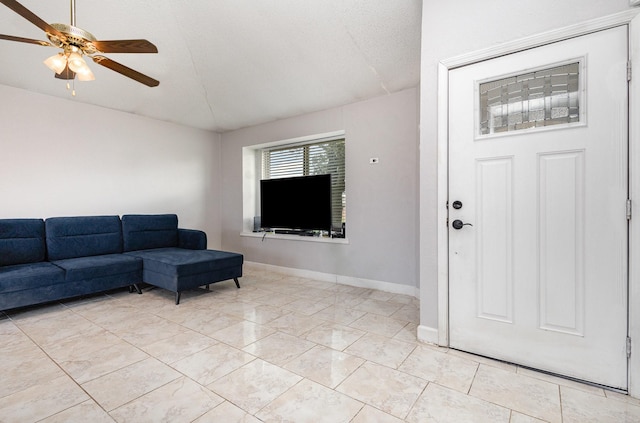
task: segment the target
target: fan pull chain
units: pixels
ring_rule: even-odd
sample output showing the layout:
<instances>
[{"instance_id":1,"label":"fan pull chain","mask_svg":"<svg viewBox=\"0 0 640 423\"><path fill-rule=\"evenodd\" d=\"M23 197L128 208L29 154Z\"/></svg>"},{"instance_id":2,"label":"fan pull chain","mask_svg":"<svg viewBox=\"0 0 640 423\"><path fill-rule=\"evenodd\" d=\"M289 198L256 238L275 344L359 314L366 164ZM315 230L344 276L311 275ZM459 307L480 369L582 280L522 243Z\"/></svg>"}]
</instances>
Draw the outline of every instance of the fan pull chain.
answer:
<instances>
[{"instance_id":1,"label":"fan pull chain","mask_svg":"<svg viewBox=\"0 0 640 423\"><path fill-rule=\"evenodd\" d=\"M70 83L68 81L66 85L67 90L71 90L71 95L75 97L76 96L75 87L75 78L70 85Z\"/></svg>"}]
</instances>

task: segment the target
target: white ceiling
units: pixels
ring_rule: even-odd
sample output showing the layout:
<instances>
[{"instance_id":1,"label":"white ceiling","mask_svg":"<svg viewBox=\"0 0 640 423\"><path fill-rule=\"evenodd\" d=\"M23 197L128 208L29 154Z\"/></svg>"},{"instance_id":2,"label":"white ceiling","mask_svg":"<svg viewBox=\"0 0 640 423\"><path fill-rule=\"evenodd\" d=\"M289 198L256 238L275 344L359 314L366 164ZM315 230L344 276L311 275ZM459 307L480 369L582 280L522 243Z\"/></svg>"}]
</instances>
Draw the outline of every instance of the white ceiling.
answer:
<instances>
[{"instance_id":1,"label":"white ceiling","mask_svg":"<svg viewBox=\"0 0 640 423\"><path fill-rule=\"evenodd\" d=\"M92 33L99 40L144 38L158 46L159 54L104 54L110 58L160 81L159 87L150 88L89 61L96 78L93 82L75 82L76 96L71 101L93 104L203 129L221 132L328 108L394 92L418 85L420 76L421 0L110 0L76 0L76 26ZM72 99L64 81L56 79L42 61L57 52L54 48L0 40L0 52L3 58L0 70L0 84L63 98ZM17 0L47 23L70 23L70 0ZM46 40L41 29L0 4L0 34Z\"/></svg>"}]
</instances>

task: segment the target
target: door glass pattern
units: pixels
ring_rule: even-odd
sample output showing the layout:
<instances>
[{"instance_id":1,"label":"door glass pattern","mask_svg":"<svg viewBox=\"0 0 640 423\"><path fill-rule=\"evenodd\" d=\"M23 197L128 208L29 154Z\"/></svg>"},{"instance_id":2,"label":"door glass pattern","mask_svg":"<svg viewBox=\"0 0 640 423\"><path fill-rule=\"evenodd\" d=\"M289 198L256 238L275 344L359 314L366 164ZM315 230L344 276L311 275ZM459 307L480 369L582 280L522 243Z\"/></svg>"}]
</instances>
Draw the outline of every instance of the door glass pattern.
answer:
<instances>
[{"instance_id":1,"label":"door glass pattern","mask_svg":"<svg viewBox=\"0 0 640 423\"><path fill-rule=\"evenodd\" d=\"M580 98L579 94L580 62L563 65L481 83L479 85L479 135L486 135L523 130L527 129L580 122Z\"/></svg>"}]
</instances>

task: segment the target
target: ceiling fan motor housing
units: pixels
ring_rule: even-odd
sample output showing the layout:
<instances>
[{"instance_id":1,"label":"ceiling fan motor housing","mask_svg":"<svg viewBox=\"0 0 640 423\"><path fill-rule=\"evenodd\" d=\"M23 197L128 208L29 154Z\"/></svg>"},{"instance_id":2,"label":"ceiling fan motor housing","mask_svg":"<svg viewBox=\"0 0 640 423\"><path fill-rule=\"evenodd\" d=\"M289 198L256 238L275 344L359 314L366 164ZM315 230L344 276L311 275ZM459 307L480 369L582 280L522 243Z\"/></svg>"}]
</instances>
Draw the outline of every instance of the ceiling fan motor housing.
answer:
<instances>
[{"instance_id":1,"label":"ceiling fan motor housing","mask_svg":"<svg viewBox=\"0 0 640 423\"><path fill-rule=\"evenodd\" d=\"M57 47L63 48L66 46L76 46L86 54L93 54L98 51L92 43L97 40L94 35L89 32L77 27L71 25L58 23L52 23L51 26L64 34L68 38L64 42L54 35L47 33L47 36L51 42L53 44Z\"/></svg>"}]
</instances>

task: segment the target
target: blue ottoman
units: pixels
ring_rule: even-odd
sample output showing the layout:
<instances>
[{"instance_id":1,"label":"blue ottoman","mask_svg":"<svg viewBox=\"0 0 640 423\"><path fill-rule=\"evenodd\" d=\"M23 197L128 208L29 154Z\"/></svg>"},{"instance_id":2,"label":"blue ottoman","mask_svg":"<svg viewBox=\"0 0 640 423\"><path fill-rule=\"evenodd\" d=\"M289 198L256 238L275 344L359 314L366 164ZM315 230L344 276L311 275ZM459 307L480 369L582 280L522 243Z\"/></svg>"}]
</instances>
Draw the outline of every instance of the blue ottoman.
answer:
<instances>
[{"instance_id":1,"label":"blue ottoman","mask_svg":"<svg viewBox=\"0 0 640 423\"><path fill-rule=\"evenodd\" d=\"M225 280L233 279L237 288L240 288L238 278L242 276L243 255L237 253L206 249L206 234L201 231L179 229L176 214L167 214L163 215L122 215L124 246L125 253L143 260L143 282L175 292L176 304L179 304L181 292L201 286Z\"/></svg>"}]
</instances>

